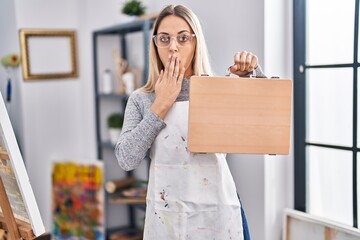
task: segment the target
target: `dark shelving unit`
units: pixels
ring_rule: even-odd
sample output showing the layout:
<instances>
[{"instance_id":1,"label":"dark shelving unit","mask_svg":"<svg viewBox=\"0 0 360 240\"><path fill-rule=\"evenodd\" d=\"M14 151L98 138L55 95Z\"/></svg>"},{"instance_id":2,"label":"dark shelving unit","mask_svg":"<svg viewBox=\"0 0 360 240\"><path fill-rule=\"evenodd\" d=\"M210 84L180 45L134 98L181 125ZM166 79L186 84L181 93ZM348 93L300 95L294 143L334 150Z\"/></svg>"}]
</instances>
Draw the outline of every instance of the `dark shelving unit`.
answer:
<instances>
[{"instance_id":1,"label":"dark shelving unit","mask_svg":"<svg viewBox=\"0 0 360 240\"><path fill-rule=\"evenodd\" d=\"M98 54L99 36L115 35L119 36L120 41L119 44L119 48L121 53L121 57L126 60L128 59L128 52L126 35L132 33L142 33L143 39L143 46L141 46L144 50L144 67L141 82L144 85L147 79L149 66L147 60L148 58L150 35L153 24L155 20L153 19L146 19L144 20L138 20L122 24L120 24L97 30L92 33L93 47L94 85L95 99L95 106L97 155L98 159L104 159L104 151L112 150L114 147L112 143L107 140L103 140L102 131L104 122L101 122L101 113L103 102L115 102L120 103L121 109L114 109L114 111L122 111L125 109L128 95L121 95L114 93L108 94L100 93L100 85ZM128 208L128 226L119 226L118 229L131 228L136 228L135 207L145 210L145 203L141 204L137 202L128 201L110 201L107 195L105 199L105 204L126 204ZM107 235L117 230L116 229L107 227ZM126 176L132 176L134 172L130 171L131 172L126 172Z\"/></svg>"}]
</instances>

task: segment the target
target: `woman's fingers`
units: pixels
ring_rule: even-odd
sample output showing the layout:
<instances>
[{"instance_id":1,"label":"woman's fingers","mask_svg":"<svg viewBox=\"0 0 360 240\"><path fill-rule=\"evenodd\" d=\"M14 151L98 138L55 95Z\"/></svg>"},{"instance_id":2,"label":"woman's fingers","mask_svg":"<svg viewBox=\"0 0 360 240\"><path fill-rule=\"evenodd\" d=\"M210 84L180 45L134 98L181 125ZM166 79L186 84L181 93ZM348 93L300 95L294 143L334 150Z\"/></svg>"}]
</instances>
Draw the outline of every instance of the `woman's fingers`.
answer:
<instances>
[{"instance_id":1,"label":"woman's fingers","mask_svg":"<svg viewBox=\"0 0 360 240\"><path fill-rule=\"evenodd\" d=\"M241 71L245 71L246 67L247 55L248 54L245 50L244 52L241 52L240 56L240 60L238 64L239 64L239 70Z\"/></svg>"},{"instance_id":2,"label":"woman's fingers","mask_svg":"<svg viewBox=\"0 0 360 240\"><path fill-rule=\"evenodd\" d=\"M167 74L168 79L172 79L172 78L174 74L175 65L176 61L176 58L172 56L170 60L170 62L168 72L168 76Z\"/></svg>"},{"instance_id":3,"label":"woman's fingers","mask_svg":"<svg viewBox=\"0 0 360 240\"><path fill-rule=\"evenodd\" d=\"M155 84L155 93L159 87L160 84L162 83L164 72L165 71L161 70L159 75L158 79Z\"/></svg>"},{"instance_id":4,"label":"woman's fingers","mask_svg":"<svg viewBox=\"0 0 360 240\"><path fill-rule=\"evenodd\" d=\"M238 66L236 67L238 68L234 71L244 71L245 69L247 57L248 52L244 51L242 52L237 52L234 56L234 65Z\"/></svg>"},{"instance_id":5,"label":"woman's fingers","mask_svg":"<svg viewBox=\"0 0 360 240\"><path fill-rule=\"evenodd\" d=\"M249 72L253 71L257 66L258 62L258 59L256 55L253 55L251 59L251 61L248 71L249 69Z\"/></svg>"},{"instance_id":6,"label":"woman's fingers","mask_svg":"<svg viewBox=\"0 0 360 240\"><path fill-rule=\"evenodd\" d=\"M180 59L176 57L171 57L166 65L164 70L161 70L158 79L155 85L159 87L157 88L168 88L172 86L177 86L174 88L178 88L177 83L180 79L182 83L182 77L183 79L185 73L185 69L184 67L180 67L181 63Z\"/></svg>"},{"instance_id":7,"label":"woman's fingers","mask_svg":"<svg viewBox=\"0 0 360 240\"><path fill-rule=\"evenodd\" d=\"M160 74L158 78L158 82L161 82L163 78L164 74L164 70L162 70L161 69Z\"/></svg>"},{"instance_id":8,"label":"woman's fingers","mask_svg":"<svg viewBox=\"0 0 360 240\"><path fill-rule=\"evenodd\" d=\"M240 70L240 60L241 52L236 52L234 56L234 65L232 66L237 66L237 68L233 70L236 71Z\"/></svg>"},{"instance_id":9,"label":"woman's fingers","mask_svg":"<svg viewBox=\"0 0 360 240\"><path fill-rule=\"evenodd\" d=\"M181 87L185 72L185 67L182 67L180 71L180 73L178 77L177 78L177 84L181 86L179 87Z\"/></svg>"},{"instance_id":10,"label":"woman's fingers","mask_svg":"<svg viewBox=\"0 0 360 240\"><path fill-rule=\"evenodd\" d=\"M235 64L238 64L238 70L241 71L247 71L251 70L249 69L251 65L252 61L254 55L250 52L244 51L240 53L239 60L238 62L235 62Z\"/></svg>"},{"instance_id":11,"label":"woman's fingers","mask_svg":"<svg viewBox=\"0 0 360 240\"><path fill-rule=\"evenodd\" d=\"M158 80L155 85L155 92L157 101L160 101L165 104L170 106L174 103L180 91L183 78L185 73L185 67L180 67L181 63L180 59L175 58L177 57L172 57L166 65L164 70L161 70L159 75Z\"/></svg>"},{"instance_id":12,"label":"woman's fingers","mask_svg":"<svg viewBox=\"0 0 360 240\"><path fill-rule=\"evenodd\" d=\"M171 57L169 61L166 65L164 73L163 79L165 79L170 83L176 83L176 82L178 79L180 72L180 68L181 62L179 58L175 57Z\"/></svg>"},{"instance_id":13,"label":"woman's fingers","mask_svg":"<svg viewBox=\"0 0 360 240\"><path fill-rule=\"evenodd\" d=\"M165 77L169 76L168 75L168 74L170 63L170 58L169 61L166 63L163 75Z\"/></svg>"},{"instance_id":14,"label":"woman's fingers","mask_svg":"<svg viewBox=\"0 0 360 240\"><path fill-rule=\"evenodd\" d=\"M173 75L173 79L176 81L179 75L180 67L180 60L177 58L176 57L174 71Z\"/></svg>"},{"instance_id":15,"label":"woman's fingers","mask_svg":"<svg viewBox=\"0 0 360 240\"><path fill-rule=\"evenodd\" d=\"M234 74L238 71L239 71L239 66L236 64L233 65L229 67L229 71Z\"/></svg>"},{"instance_id":16,"label":"woman's fingers","mask_svg":"<svg viewBox=\"0 0 360 240\"><path fill-rule=\"evenodd\" d=\"M246 56L245 65L245 70L250 71L251 61L252 63L253 54L250 52L248 52Z\"/></svg>"},{"instance_id":17,"label":"woman's fingers","mask_svg":"<svg viewBox=\"0 0 360 240\"><path fill-rule=\"evenodd\" d=\"M231 66L230 69L231 72L240 76L248 73L253 71L257 66L258 64L258 60L257 56L250 52L244 51L243 52L239 52L235 53L234 58L234 65Z\"/></svg>"}]
</instances>

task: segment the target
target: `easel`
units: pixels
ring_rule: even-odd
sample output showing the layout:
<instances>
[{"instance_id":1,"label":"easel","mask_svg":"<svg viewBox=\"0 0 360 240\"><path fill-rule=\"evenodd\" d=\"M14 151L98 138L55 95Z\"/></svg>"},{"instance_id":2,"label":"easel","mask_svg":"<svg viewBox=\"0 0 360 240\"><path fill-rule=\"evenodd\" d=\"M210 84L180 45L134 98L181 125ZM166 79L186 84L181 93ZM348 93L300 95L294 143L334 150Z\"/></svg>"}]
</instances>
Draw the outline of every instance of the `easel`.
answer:
<instances>
[{"instance_id":1,"label":"easel","mask_svg":"<svg viewBox=\"0 0 360 240\"><path fill-rule=\"evenodd\" d=\"M0 177L0 206L2 211L2 215L0 212L0 240L18 240L20 239L31 240L35 238L30 224L20 220L16 219L15 218L8 198L5 189L1 176ZM6 152L0 151L0 155L1 159L5 160L9 160L9 157Z\"/></svg>"}]
</instances>

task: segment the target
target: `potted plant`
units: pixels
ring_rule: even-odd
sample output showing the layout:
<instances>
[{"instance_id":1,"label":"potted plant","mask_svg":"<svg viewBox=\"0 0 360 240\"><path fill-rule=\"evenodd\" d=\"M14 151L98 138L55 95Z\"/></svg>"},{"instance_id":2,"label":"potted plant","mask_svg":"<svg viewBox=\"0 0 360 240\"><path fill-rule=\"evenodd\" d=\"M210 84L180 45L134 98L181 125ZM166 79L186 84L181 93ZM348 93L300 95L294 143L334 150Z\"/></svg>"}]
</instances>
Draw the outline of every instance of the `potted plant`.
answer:
<instances>
[{"instance_id":1,"label":"potted plant","mask_svg":"<svg viewBox=\"0 0 360 240\"><path fill-rule=\"evenodd\" d=\"M145 12L146 7L144 6L140 0L129 0L125 2L122 9L122 13L127 14L125 15L136 16L140 16L144 14Z\"/></svg>"},{"instance_id":2,"label":"potted plant","mask_svg":"<svg viewBox=\"0 0 360 240\"><path fill-rule=\"evenodd\" d=\"M124 118L122 114L120 113L113 113L109 115L107 119L107 123L109 131L110 138L110 142L115 145L121 132L122 127Z\"/></svg>"}]
</instances>

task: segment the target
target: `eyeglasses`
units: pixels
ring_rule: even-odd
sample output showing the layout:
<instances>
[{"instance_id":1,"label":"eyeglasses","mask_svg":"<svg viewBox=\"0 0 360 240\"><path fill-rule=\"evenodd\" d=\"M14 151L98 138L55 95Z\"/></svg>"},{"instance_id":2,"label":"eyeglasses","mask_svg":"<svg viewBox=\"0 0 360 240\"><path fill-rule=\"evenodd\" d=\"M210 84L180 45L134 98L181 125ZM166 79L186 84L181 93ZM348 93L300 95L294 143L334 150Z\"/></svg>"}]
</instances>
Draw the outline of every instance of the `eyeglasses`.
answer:
<instances>
[{"instance_id":1,"label":"eyeglasses","mask_svg":"<svg viewBox=\"0 0 360 240\"><path fill-rule=\"evenodd\" d=\"M162 33L153 36L154 44L159 48L165 48L169 47L171 43L171 39L174 39L179 47L187 47L191 45L191 43L195 37L197 35L186 32L184 32L179 34L175 37L170 37L170 35Z\"/></svg>"}]
</instances>

